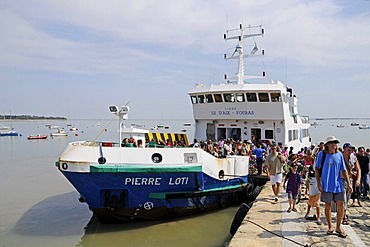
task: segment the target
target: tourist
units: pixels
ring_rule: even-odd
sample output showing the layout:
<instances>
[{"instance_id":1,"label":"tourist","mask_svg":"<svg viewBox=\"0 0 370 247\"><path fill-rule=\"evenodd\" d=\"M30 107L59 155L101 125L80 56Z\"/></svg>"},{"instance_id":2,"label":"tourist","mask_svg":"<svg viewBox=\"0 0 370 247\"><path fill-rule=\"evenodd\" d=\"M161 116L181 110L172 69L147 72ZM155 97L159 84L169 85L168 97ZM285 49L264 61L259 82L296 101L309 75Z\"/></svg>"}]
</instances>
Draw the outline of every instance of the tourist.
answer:
<instances>
[{"instance_id":1,"label":"tourist","mask_svg":"<svg viewBox=\"0 0 370 247\"><path fill-rule=\"evenodd\" d=\"M128 147L129 141L129 139L127 138L125 138L122 140L121 147Z\"/></svg>"},{"instance_id":2,"label":"tourist","mask_svg":"<svg viewBox=\"0 0 370 247\"><path fill-rule=\"evenodd\" d=\"M313 156L312 157L312 152L311 150L307 150L305 155L299 156L295 159L293 159L293 163L294 163L300 160L303 160L304 162L305 170L304 168L303 175L304 173L303 177L306 177L306 175L310 166L313 165L315 160ZM306 195L308 193L307 186L304 194Z\"/></svg>"},{"instance_id":3,"label":"tourist","mask_svg":"<svg viewBox=\"0 0 370 247\"><path fill-rule=\"evenodd\" d=\"M320 142L318 146L314 149L312 155L313 153L314 158L316 158L319 152L323 150L324 150L324 142Z\"/></svg>"},{"instance_id":4,"label":"tourist","mask_svg":"<svg viewBox=\"0 0 370 247\"><path fill-rule=\"evenodd\" d=\"M214 145L212 141L210 140L208 140L207 145L207 152L211 154L213 154L214 150Z\"/></svg>"},{"instance_id":5,"label":"tourist","mask_svg":"<svg viewBox=\"0 0 370 247\"><path fill-rule=\"evenodd\" d=\"M309 170L307 174L306 185L308 189L309 194L309 198L307 203L308 205L306 214L304 218L309 220L309 215L311 207L315 207L316 209L317 221L315 222L319 225L323 224L322 223L320 219L321 215L320 208L320 198L321 194L318 188L316 179L315 174L314 164L312 164L309 168Z\"/></svg>"},{"instance_id":6,"label":"tourist","mask_svg":"<svg viewBox=\"0 0 370 247\"><path fill-rule=\"evenodd\" d=\"M276 146L272 146L271 149L271 153L266 157L265 164L267 175L270 179L270 181L274 195L274 199L276 203L280 194L280 185L282 181L282 178L283 166L285 163L285 157L280 153L278 151Z\"/></svg>"},{"instance_id":7,"label":"tourist","mask_svg":"<svg viewBox=\"0 0 370 247\"><path fill-rule=\"evenodd\" d=\"M295 154L293 150L294 150L294 148L292 145L289 149L288 155L288 159L291 160L293 159L291 157Z\"/></svg>"},{"instance_id":8,"label":"tourist","mask_svg":"<svg viewBox=\"0 0 370 247\"><path fill-rule=\"evenodd\" d=\"M332 201L336 201L337 210L336 231L340 237L345 238L347 237L346 233L342 230L341 225L344 213L344 190L340 174L342 173L349 186L348 192L352 194L352 189L346 169L344 158L342 153L338 152L337 144L340 142L333 136L329 136L326 140L324 151L319 152L315 164L315 174L319 190L321 193L321 201L325 203L325 215L328 226L327 234L330 235L334 233L332 226L331 205Z\"/></svg>"},{"instance_id":9,"label":"tourist","mask_svg":"<svg viewBox=\"0 0 370 247\"><path fill-rule=\"evenodd\" d=\"M367 194L367 182L369 170L369 166L370 162L369 157L366 155L365 148L361 146L361 147L358 148L358 153L357 158L360 166L361 174L361 182L360 186L362 194L362 197L364 200L369 198Z\"/></svg>"},{"instance_id":10,"label":"tourist","mask_svg":"<svg viewBox=\"0 0 370 247\"><path fill-rule=\"evenodd\" d=\"M234 154L231 142L229 139L225 141L223 149L224 155L225 157L229 155L233 155Z\"/></svg>"},{"instance_id":11,"label":"tourist","mask_svg":"<svg viewBox=\"0 0 370 247\"><path fill-rule=\"evenodd\" d=\"M256 156L256 161L258 173L256 174L258 175L262 174L262 169L264 153L266 152L265 149L261 148L260 144L257 144L255 149L253 149L252 154Z\"/></svg>"},{"instance_id":12,"label":"tourist","mask_svg":"<svg viewBox=\"0 0 370 247\"><path fill-rule=\"evenodd\" d=\"M216 143L214 143L213 146L213 153L212 154L216 157L218 158L219 156L219 145Z\"/></svg>"},{"instance_id":13,"label":"tourist","mask_svg":"<svg viewBox=\"0 0 370 247\"><path fill-rule=\"evenodd\" d=\"M356 157L353 153L355 148L349 143L345 143L343 146L343 156L345 161L346 167L346 171L353 188L358 189L360 184L360 178L358 178L352 179L354 178L352 172L355 168L355 170L359 170L360 169ZM344 206L344 214L342 223L345 225L348 225L348 216L347 212L349 200L351 196L351 193L349 193L348 188L349 188L347 183L344 177L342 175L341 177L344 188L345 195Z\"/></svg>"},{"instance_id":14,"label":"tourist","mask_svg":"<svg viewBox=\"0 0 370 247\"><path fill-rule=\"evenodd\" d=\"M170 139L167 139L166 142L166 146L168 147L172 147L173 145Z\"/></svg>"},{"instance_id":15,"label":"tourist","mask_svg":"<svg viewBox=\"0 0 370 247\"><path fill-rule=\"evenodd\" d=\"M137 142L137 147L142 148L143 148L143 140L141 139L140 138Z\"/></svg>"},{"instance_id":16,"label":"tourist","mask_svg":"<svg viewBox=\"0 0 370 247\"><path fill-rule=\"evenodd\" d=\"M287 161L289 155L288 146L284 146L284 148L282 149L282 153L285 157Z\"/></svg>"},{"instance_id":17,"label":"tourist","mask_svg":"<svg viewBox=\"0 0 370 247\"><path fill-rule=\"evenodd\" d=\"M289 207L287 211L289 213L292 211L297 212L296 206L296 202L300 188L301 183L302 183L300 175L297 172L297 168L296 164L293 163L291 166L291 171L289 171L285 178L283 185L284 190L286 187L286 192L288 195ZM286 182L288 182L287 187L286 186Z\"/></svg>"}]
</instances>

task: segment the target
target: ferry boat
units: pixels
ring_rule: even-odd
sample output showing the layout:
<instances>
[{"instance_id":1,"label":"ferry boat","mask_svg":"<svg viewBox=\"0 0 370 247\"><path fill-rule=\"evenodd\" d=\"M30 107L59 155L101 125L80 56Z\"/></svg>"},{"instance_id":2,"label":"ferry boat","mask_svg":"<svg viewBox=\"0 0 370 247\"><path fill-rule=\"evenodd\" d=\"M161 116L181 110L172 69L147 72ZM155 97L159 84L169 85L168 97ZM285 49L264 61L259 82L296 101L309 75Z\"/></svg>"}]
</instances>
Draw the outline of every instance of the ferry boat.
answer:
<instances>
[{"instance_id":1,"label":"ferry boat","mask_svg":"<svg viewBox=\"0 0 370 247\"><path fill-rule=\"evenodd\" d=\"M81 195L80 201L88 204L89 208L102 223L138 220L158 220L200 213L250 201L254 196L260 182L259 178L249 176L249 156L237 155L228 155L224 157L217 157L194 145L189 145L186 133L163 133L157 129L153 132L133 127L126 128L122 121L128 118L130 106L110 106L109 110L118 117L118 141L107 142L89 141L70 142L55 164ZM308 146L309 140L308 131L309 125L308 118L298 115L297 100L290 89L279 82L267 84L244 84L243 65L243 42L245 38L263 36L263 30L260 25L257 33L243 35L244 27L235 30L239 32L235 55L239 57L238 82L207 86L197 85L188 92L193 105L195 124L195 137L200 140L226 138L232 138L236 140L276 140L295 147ZM181 147L175 147L166 144L175 142L182 143ZM226 36L226 41L233 38ZM247 29L252 30L251 25Z\"/></svg>"}]
</instances>

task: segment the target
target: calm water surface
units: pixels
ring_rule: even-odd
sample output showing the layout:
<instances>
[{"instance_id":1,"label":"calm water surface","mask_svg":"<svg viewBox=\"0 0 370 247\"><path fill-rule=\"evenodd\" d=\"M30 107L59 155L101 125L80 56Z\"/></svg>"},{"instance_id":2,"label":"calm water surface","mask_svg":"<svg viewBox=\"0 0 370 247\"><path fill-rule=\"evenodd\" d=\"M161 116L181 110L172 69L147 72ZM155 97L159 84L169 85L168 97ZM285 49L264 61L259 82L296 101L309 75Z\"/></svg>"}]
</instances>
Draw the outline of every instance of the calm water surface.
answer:
<instances>
[{"instance_id":1,"label":"calm water surface","mask_svg":"<svg viewBox=\"0 0 370 247\"><path fill-rule=\"evenodd\" d=\"M169 221L143 222L115 225L100 225L92 216L86 205L78 202L78 195L74 189L54 165L58 157L70 141L85 140L118 141L117 128L118 124L109 120L71 120L58 122L54 121L30 121L0 122L5 125L12 126L24 136L20 137L0 137L0 144L0 246L206 246L222 246L230 239L229 231L230 225L238 207L232 207L207 214ZM370 148L370 130L360 130L356 127L350 127L350 121L317 121L320 125L310 131L314 144L322 141L329 135L335 135L342 143L350 142L356 146L363 145ZM80 130L76 132L70 132L68 137L49 138L45 140L27 140L27 135L44 134L49 134L50 130L44 124L58 125L68 130L67 124L72 124ZM171 132L179 132L185 122L193 122L188 120L180 120L168 122ZM153 122L143 121L131 121L126 124L134 123L143 125L148 129L153 126ZM190 127L188 134L191 141L194 130ZM336 125L341 123L345 124L345 128L337 128ZM370 122L363 121L359 123L370 124Z\"/></svg>"}]
</instances>

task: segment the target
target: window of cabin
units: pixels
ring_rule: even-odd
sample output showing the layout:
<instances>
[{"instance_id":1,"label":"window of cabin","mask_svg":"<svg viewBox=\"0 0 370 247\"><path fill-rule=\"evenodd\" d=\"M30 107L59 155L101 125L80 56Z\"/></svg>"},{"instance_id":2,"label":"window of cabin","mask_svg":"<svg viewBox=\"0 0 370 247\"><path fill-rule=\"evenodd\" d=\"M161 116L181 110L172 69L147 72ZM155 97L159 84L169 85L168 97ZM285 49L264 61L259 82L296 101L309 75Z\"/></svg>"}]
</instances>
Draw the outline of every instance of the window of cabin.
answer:
<instances>
[{"instance_id":1,"label":"window of cabin","mask_svg":"<svg viewBox=\"0 0 370 247\"><path fill-rule=\"evenodd\" d=\"M198 98L198 102L201 103L205 103L205 96L203 95L199 95Z\"/></svg>"},{"instance_id":2,"label":"window of cabin","mask_svg":"<svg viewBox=\"0 0 370 247\"><path fill-rule=\"evenodd\" d=\"M230 93L227 93L223 94L224 98L224 102L235 102L235 99L234 94Z\"/></svg>"},{"instance_id":3,"label":"window of cabin","mask_svg":"<svg viewBox=\"0 0 370 247\"><path fill-rule=\"evenodd\" d=\"M191 96L191 100L192 104L197 104L198 102L197 97L195 96Z\"/></svg>"},{"instance_id":4,"label":"window of cabin","mask_svg":"<svg viewBox=\"0 0 370 247\"><path fill-rule=\"evenodd\" d=\"M273 136L273 130L265 130L265 139L274 139Z\"/></svg>"},{"instance_id":5,"label":"window of cabin","mask_svg":"<svg viewBox=\"0 0 370 247\"><path fill-rule=\"evenodd\" d=\"M258 93L259 101L262 102L269 102L269 94L267 93Z\"/></svg>"},{"instance_id":6,"label":"window of cabin","mask_svg":"<svg viewBox=\"0 0 370 247\"><path fill-rule=\"evenodd\" d=\"M207 103L213 103L214 102L213 99L212 94L206 94L205 97Z\"/></svg>"},{"instance_id":7,"label":"window of cabin","mask_svg":"<svg viewBox=\"0 0 370 247\"><path fill-rule=\"evenodd\" d=\"M279 93L271 93L270 95L272 103L273 102L281 102L281 94Z\"/></svg>"},{"instance_id":8,"label":"window of cabin","mask_svg":"<svg viewBox=\"0 0 370 247\"><path fill-rule=\"evenodd\" d=\"M256 93L246 93L247 101L250 102L257 102L257 98Z\"/></svg>"},{"instance_id":9,"label":"window of cabin","mask_svg":"<svg viewBox=\"0 0 370 247\"><path fill-rule=\"evenodd\" d=\"M222 97L222 95L220 94L214 94L214 98L215 102L223 102Z\"/></svg>"},{"instance_id":10,"label":"window of cabin","mask_svg":"<svg viewBox=\"0 0 370 247\"><path fill-rule=\"evenodd\" d=\"M245 98L243 93L236 93L235 95L237 103L238 102L245 102Z\"/></svg>"}]
</instances>

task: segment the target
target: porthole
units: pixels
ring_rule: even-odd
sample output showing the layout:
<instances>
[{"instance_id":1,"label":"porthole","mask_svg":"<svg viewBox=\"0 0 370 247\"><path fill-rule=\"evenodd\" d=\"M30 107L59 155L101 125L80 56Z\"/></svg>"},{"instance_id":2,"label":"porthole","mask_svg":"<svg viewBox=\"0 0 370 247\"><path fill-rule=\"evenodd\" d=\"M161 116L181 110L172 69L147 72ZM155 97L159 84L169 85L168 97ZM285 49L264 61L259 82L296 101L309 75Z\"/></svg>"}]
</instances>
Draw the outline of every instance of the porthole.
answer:
<instances>
[{"instance_id":1,"label":"porthole","mask_svg":"<svg viewBox=\"0 0 370 247\"><path fill-rule=\"evenodd\" d=\"M66 163L62 163L61 167L63 170L67 170L68 168L68 164Z\"/></svg>"},{"instance_id":2,"label":"porthole","mask_svg":"<svg viewBox=\"0 0 370 247\"><path fill-rule=\"evenodd\" d=\"M223 179L225 174L224 175L224 171L222 170L220 170L218 175L220 179Z\"/></svg>"},{"instance_id":3,"label":"porthole","mask_svg":"<svg viewBox=\"0 0 370 247\"><path fill-rule=\"evenodd\" d=\"M158 153L154 153L151 158L153 159L151 160L155 163L160 163L163 159L162 155Z\"/></svg>"}]
</instances>

